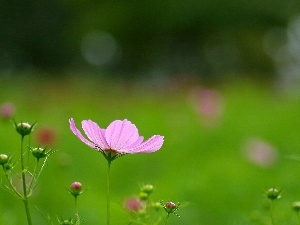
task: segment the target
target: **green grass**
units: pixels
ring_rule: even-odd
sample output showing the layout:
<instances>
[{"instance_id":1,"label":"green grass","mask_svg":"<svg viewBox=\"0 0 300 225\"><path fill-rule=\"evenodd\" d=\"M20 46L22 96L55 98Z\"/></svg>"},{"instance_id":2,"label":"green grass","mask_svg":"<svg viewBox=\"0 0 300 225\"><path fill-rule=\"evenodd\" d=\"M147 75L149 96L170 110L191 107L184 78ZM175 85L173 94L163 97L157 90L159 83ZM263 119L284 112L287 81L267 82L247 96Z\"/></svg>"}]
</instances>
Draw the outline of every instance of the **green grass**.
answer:
<instances>
[{"instance_id":1,"label":"green grass","mask_svg":"<svg viewBox=\"0 0 300 225\"><path fill-rule=\"evenodd\" d=\"M153 154L127 155L113 162L111 173L112 213L112 224L125 224L127 216L122 207L123 201L126 197L138 192L140 184L151 183L156 187L152 198L190 203L188 207L179 209L180 219L171 216L169 224L189 224L218 225L251 224L251 218L258 214L262 217L269 216L264 207L264 191L270 187L283 188L283 198L276 203L275 208L277 224L297 224L290 207L291 203L300 199L299 162L287 157L293 155L300 155L299 129L300 125L300 103L299 98L282 94L267 85L244 82L231 83L218 88L223 98L224 110L223 116L217 125L209 128L201 124L201 120L193 107L190 97L190 88L162 89L136 83L124 83L92 78L88 79L72 76L57 80L23 77L1 79L1 87L0 102L11 101L16 105L16 121L37 122L41 126L48 126L57 130L58 140L54 148L58 150L50 159L42 175L35 194L30 201L34 224L45 224L35 205L44 213L54 218L58 215L69 219L73 214L73 200L66 190L73 181L80 181L87 190L79 199L79 209L87 224L104 224L106 213L106 162L102 155L81 143L69 130L68 119L73 117L78 125L82 119L92 119L105 128L113 120L127 118L137 125L139 132L147 138L154 134L165 135L165 142L161 150ZM278 149L279 159L275 165L264 169L251 163L242 154L242 146L248 139L257 137L267 141ZM1 189L0 196L0 224L17 225L24 225L25 217L22 203ZM18 158L20 139L9 122L3 120L0 126L0 145L2 153L12 153ZM37 144L33 133L32 144Z\"/></svg>"}]
</instances>

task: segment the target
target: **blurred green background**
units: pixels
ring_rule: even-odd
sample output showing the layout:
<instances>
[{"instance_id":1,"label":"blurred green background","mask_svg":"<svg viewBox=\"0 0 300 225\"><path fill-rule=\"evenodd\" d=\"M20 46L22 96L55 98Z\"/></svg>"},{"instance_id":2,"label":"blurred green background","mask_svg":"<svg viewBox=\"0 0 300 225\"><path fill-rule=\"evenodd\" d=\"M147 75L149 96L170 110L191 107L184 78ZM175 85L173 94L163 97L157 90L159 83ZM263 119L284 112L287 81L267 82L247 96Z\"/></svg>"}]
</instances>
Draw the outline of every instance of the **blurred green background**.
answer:
<instances>
[{"instance_id":1,"label":"blurred green background","mask_svg":"<svg viewBox=\"0 0 300 225\"><path fill-rule=\"evenodd\" d=\"M197 1L193 0L181 1L130 1L56 0L51 1L47 0L36 1L32 0L21 1L0 1L0 69L7 74L20 70L39 70L46 71L52 75L60 76L62 71L77 70L94 70L98 72L108 72L109 76L132 78L143 76L172 76L176 74L193 74L205 81L224 79L229 76L248 76L267 79L272 79L280 68L284 69L288 65L298 65L299 61L299 18L300 4L298 0L276 1L245 1L241 0L211 1L207 0Z\"/></svg>"},{"instance_id":2,"label":"blurred green background","mask_svg":"<svg viewBox=\"0 0 300 225\"><path fill-rule=\"evenodd\" d=\"M38 145L48 141L51 148L58 150L49 160L30 203L36 224L46 224L42 217L41 212L55 220L56 216L68 218L73 215L73 200L66 190L73 181L80 181L88 190L79 199L79 209L87 224L104 224L106 213L106 162L103 156L80 142L69 129L68 119L73 117L78 126L83 119L92 119L105 129L113 120L127 118L139 127L139 132L147 138L155 134L165 135L165 142L161 150L152 154L127 155L113 162L111 190L112 196L112 224L124 224L128 217L123 208L124 199L137 193L141 184L152 183L155 187L153 200L170 200L176 202L190 202L187 207L179 209L180 219L172 215L169 224L235 225L246 224L270 224L264 194L266 188L275 187L283 189L283 198L277 202L275 209L277 224L296 224L296 218L291 209L291 203L300 199L299 168L300 84L300 5L299 1L139 1L35 1L27 0L21 1L0 1L0 104L12 103L14 107L13 117L18 121L38 122L38 128L31 137L31 145ZM0 189L0 224L24 225L25 217L22 203ZM20 146L20 139L9 120L2 118L0 125L0 137L1 153L12 153L17 160Z\"/></svg>"}]
</instances>

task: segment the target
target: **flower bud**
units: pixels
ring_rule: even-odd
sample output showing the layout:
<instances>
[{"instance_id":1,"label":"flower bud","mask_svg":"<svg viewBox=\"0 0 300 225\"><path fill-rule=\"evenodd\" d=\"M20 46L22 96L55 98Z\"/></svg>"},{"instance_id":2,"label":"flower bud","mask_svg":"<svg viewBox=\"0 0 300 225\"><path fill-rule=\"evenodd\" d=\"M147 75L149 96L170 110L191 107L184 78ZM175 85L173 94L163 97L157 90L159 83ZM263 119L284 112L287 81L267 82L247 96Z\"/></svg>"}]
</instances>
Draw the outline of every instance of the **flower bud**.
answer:
<instances>
[{"instance_id":1,"label":"flower bud","mask_svg":"<svg viewBox=\"0 0 300 225\"><path fill-rule=\"evenodd\" d=\"M169 202L164 203L164 202L162 199L160 202L162 207L163 207L168 214L172 213L179 217L180 217L176 212L178 209L180 205L180 203L177 203L177 205L173 202L167 201Z\"/></svg>"},{"instance_id":2,"label":"flower bud","mask_svg":"<svg viewBox=\"0 0 300 225\"><path fill-rule=\"evenodd\" d=\"M162 208L162 204L161 206L160 202L155 202L150 205L154 208L154 209L158 211L159 210Z\"/></svg>"},{"instance_id":3,"label":"flower bud","mask_svg":"<svg viewBox=\"0 0 300 225\"><path fill-rule=\"evenodd\" d=\"M73 182L70 186L69 192L75 197L76 197L81 194L84 192L81 192L82 188L82 184L79 182Z\"/></svg>"},{"instance_id":4,"label":"flower bud","mask_svg":"<svg viewBox=\"0 0 300 225\"><path fill-rule=\"evenodd\" d=\"M292 205L292 209L296 211L296 212L300 212L300 201L295 201L297 202L293 202Z\"/></svg>"},{"instance_id":5,"label":"flower bud","mask_svg":"<svg viewBox=\"0 0 300 225\"><path fill-rule=\"evenodd\" d=\"M141 191L148 194L148 195L152 193L154 188L153 185L149 184L145 185L141 188Z\"/></svg>"},{"instance_id":6,"label":"flower bud","mask_svg":"<svg viewBox=\"0 0 300 225\"><path fill-rule=\"evenodd\" d=\"M279 189L273 188L269 188L266 193L267 198L268 198L272 200L278 199L281 198L281 191L277 190Z\"/></svg>"},{"instance_id":7,"label":"flower bud","mask_svg":"<svg viewBox=\"0 0 300 225\"><path fill-rule=\"evenodd\" d=\"M176 207L177 207L175 203L171 202L166 202L165 206L168 210L172 211L176 209Z\"/></svg>"},{"instance_id":8,"label":"flower bud","mask_svg":"<svg viewBox=\"0 0 300 225\"><path fill-rule=\"evenodd\" d=\"M139 198L142 200L147 200L149 195L148 194L144 192L140 192L139 194Z\"/></svg>"},{"instance_id":9,"label":"flower bud","mask_svg":"<svg viewBox=\"0 0 300 225\"><path fill-rule=\"evenodd\" d=\"M18 124L15 123L15 127L17 132L22 136L24 137L25 136L30 134L33 130L34 125L35 124L31 125L28 123L23 122Z\"/></svg>"},{"instance_id":10,"label":"flower bud","mask_svg":"<svg viewBox=\"0 0 300 225\"><path fill-rule=\"evenodd\" d=\"M8 156L5 154L0 154L0 165L3 165L7 163L8 161Z\"/></svg>"},{"instance_id":11,"label":"flower bud","mask_svg":"<svg viewBox=\"0 0 300 225\"><path fill-rule=\"evenodd\" d=\"M13 164L8 162L9 163L4 164L4 170L7 171L8 171L13 168Z\"/></svg>"},{"instance_id":12,"label":"flower bud","mask_svg":"<svg viewBox=\"0 0 300 225\"><path fill-rule=\"evenodd\" d=\"M67 219L63 220L64 219L60 220L59 219L59 224L62 225L73 225L74 223L72 219L65 220Z\"/></svg>"},{"instance_id":13,"label":"flower bud","mask_svg":"<svg viewBox=\"0 0 300 225\"><path fill-rule=\"evenodd\" d=\"M37 148L35 148L31 149L32 155L36 158L38 159L43 158L47 156L46 149L47 148L43 148L39 147Z\"/></svg>"}]
</instances>

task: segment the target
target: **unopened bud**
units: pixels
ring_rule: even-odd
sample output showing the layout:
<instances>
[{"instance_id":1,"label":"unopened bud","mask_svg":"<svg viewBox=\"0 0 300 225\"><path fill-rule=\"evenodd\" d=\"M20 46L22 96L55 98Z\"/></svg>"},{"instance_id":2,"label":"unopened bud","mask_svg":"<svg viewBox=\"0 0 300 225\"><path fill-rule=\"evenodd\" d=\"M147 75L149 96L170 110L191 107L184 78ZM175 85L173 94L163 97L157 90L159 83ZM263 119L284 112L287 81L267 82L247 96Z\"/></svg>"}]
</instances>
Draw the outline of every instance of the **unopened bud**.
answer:
<instances>
[{"instance_id":1,"label":"unopened bud","mask_svg":"<svg viewBox=\"0 0 300 225\"><path fill-rule=\"evenodd\" d=\"M177 207L175 203L171 202L166 202L165 207L171 211L173 211L173 210L177 208L175 207Z\"/></svg>"},{"instance_id":2,"label":"unopened bud","mask_svg":"<svg viewBox=\"0 0 300 225\"><path fill-rule=\"evenodd\" d=\"M8 161L8 156L5 154L0 154L0 165L3 165L7 163Z\"/></svg>"},{"instance_id":3,"label":"unopened bud","mask_svg":"<svg viewBox=\"0 0 300 225\"><path fill-rule=\"evenodd\" d=\"M82 184L79 182L73 182L70 186L70 191L69 189L70 194L71 194L75 197L76 197L84 192L81 192L82 188Z\"/></svg>"},{"instance_id":4,"label":"unopened bud","mask_svg":"<svg viewBox=\"0 0 300 225\"><path fill-rule=\"evenodd\" d=\"M266 195L269 199L273 200L281 198L281 191L277 190L279 189L273 188L271 188L267 190Z\"/></svg>"},{"instance_id":5,"label":"unopened bud","mask_svg":"<svg viewBox=\"0 0 300 225\"><path fill-rule=\"evenodd\" d=\"M149 184L145 185L141 188L141 191L147 193L148 195L152 193L154 188L153 185Z\"/></svg>"},{"instance_id":6,"label":"unopened bud","mask_svg":"<svg viewBox=\"0 0 300 225\"><path fill-rule=\"evenodd\" d=\"M46 149L47 148L43 148L39 147L37 148L35 148L31 149L32 153L33 156L38 159L43 158L47 156Z\"/></svg>"},{"instance_id":7,"label":"unopened bud","mask_svg":"<svg viewBox=\"0 0 300 225\"><path fill-rule=\"evenodd\" d=\"M293 208L296 212L300 212L300 201L296 201L298 202L293 202L292 205L292 210Z\"/></svg>"},{"instance_id":8,"label":"unopened bud","mask_svg":"<svg viewBox=\"0 0 300 225\"><path fill-rule=\"evenodd\" d=\"M149 195L148 194L144 192L140 192L139 194L139 198L142 200L147 200Z\"/></svg>"},{"instance_id":9,"label":"unopened bud","mask_svg":"<svg viewBox=\"0 0 300 225\"><path fill-rule=\"evenodd\" d=\"M68 219L70 220L59 220L59 224L62 225L73 225L74 223L72 219Z\"/></svg>"},{"instance_id":10,"label":"unopened bud","mask_svg":"<svg viewBox=\"0 0 300 225\"><path fill-rule=\"evenodd\" d=\"M17 131L21 136L25 136L30 134L33 130L34 125L29 125L31 124L23 122L16 125L15 123L16 132Z\"/></svg>"},{"instance_id":11,"label":"unopened bud","mask_svg":"<svg viewBox=\"0 0 300 225\"><path fill-rule=\"evenodd\" d=\"M151 206L156 210L160 210L162 207L162 205L158 202L154 202L154 204L153 202Z\"/></svg>"}]
</instances>

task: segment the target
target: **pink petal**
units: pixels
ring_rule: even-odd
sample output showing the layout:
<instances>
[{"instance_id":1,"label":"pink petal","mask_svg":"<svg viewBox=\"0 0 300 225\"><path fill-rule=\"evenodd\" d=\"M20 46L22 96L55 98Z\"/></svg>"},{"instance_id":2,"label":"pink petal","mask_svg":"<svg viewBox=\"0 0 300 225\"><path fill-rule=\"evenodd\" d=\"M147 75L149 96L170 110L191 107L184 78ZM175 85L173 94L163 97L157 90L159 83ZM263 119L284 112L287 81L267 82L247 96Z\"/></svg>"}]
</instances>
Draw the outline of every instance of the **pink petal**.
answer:
<instances>
[{"instance_id":1,"label":"pink petal","mask_svg":"<svg viewBox=\"0 0 300 225\"><path fill-rule=\"evenodd\" d=\"M73 118L71 118L70 120L69 118L70 128L75 135L84 143L90 147L93 148L95 148L95 144L91 142L82 136L81 132L77 129Z\"/></svg>"},{"instance_id":2,"label":"pink petal","mask_svg":"<svg viewBox=\"0 0 300 225\"><path fill-rule=\"evenodd\" d=\"M159 135L155 135L153 136L144 142L138 145L131 147L128 151L133 154L134 153L149 153L154 152L160 149L164 141L164 137Z\"/></svg>"},{"instance_id":3,"label":"pink petal","mask_svg":"<svg viewBox=\"0 0 300 225\"><path fill-rule=\"evenodd\" d=\"M126 153L130 153L128 154L132 153L129 149L133 148L139 145L143 142L144 138L145 137L141 136L136 140L136 142L129 146L127 146L119 150L121 152Z\"/></svg>"},{"instance_id":4,"label":"pink petal","mask_svg":"<svg viewBox=\"0 0 300 225\"><path fill-rule=\"evenodd\" d=\"M101 129L98 125L98 124L90 120L83 120L82 123L82 127L84 131L88 138L96 144L103 150L105 149L109 149L109 147L106 141L104 136L105 134L105 129Z\"/></svg>"},{"instance_id":5,"label":"pink petal","mask_svg":"<svg viewBox=\"0 0 300 225\"><path fill-rule=\"evenodd\" d=\"M126 120L120 121L122 120L116 120L111 123L107 128L105 133L105 137L108 144L112 150L116 150L117 151L121 149L125 149L128 146L130 146L138 141L139 137L138 131L135 125L133 124L129 121L125 119Z\"/></svg>"}]
</instances>

